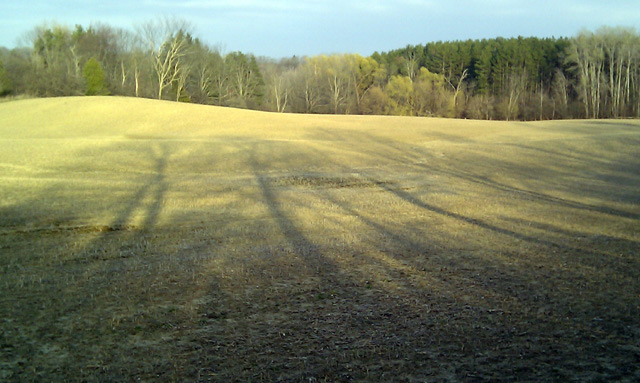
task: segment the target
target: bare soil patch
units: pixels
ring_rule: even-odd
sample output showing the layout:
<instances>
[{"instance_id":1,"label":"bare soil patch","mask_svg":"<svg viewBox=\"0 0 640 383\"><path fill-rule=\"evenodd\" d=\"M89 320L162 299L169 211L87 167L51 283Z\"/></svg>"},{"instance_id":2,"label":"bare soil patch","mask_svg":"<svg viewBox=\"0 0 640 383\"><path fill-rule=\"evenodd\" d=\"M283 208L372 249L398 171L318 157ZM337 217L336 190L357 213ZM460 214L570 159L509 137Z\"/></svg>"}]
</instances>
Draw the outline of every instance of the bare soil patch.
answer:
<instances>
[{"instance_id":1,"label":"bare soil patch","mask_svg":"<svg viewBox=\"0 0 640 383\"><path fill-rule=\"evenodd\" d=\"M364 188L390 184L390 182L381 181L372 179L365 179L360 177L350 176L334 176L312 175L288 175L290 176L273 177L268 179L268 182L276 186L296 186L307 187L346 188Z\"/></svg>"}]
</instances>

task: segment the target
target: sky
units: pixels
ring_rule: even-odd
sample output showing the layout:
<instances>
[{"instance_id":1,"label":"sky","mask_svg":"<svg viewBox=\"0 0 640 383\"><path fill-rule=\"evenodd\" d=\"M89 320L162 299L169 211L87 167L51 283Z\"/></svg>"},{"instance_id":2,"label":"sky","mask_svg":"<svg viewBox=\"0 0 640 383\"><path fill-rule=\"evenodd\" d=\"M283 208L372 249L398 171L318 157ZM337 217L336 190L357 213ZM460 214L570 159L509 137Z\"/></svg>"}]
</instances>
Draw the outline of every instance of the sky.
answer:
<instances>
[{"instance_id":1,"label":"sky","mask_svg":"<svg viewBox=\"0 0 640 383\"><path fill-rule=\"evenodd\" d=\"M28 32L45 23L58 23L72 27L77 24L84 26L99 23L130 30L147 21L165 17L174 17L188 21L193 27L195 35L211 46L217 46L224 52L240 51L273 58L338 53L357 53L367 56L376 51L381 52L427 42L506 37L571 37L584 28L594 31L601 26L633 27L640 32L640 0L399 0L395 1L367 0L190 0L181 1L161 0L55 0L51 1L29 0L0 0L0 45L9 48L26 45Z\"/></svg>"}]
</instances>

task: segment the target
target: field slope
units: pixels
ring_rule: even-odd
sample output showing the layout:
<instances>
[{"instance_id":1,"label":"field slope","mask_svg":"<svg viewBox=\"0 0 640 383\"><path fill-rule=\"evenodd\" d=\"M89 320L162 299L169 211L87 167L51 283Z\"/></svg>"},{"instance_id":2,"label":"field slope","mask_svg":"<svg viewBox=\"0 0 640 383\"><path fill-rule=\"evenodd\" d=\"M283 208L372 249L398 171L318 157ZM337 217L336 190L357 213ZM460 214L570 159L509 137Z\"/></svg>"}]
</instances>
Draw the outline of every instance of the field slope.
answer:
<instances>
[{"instance_id":1,"label":"field slope","mask_svg":"<svg viewBox=\"0 0 640 383\"><path fill-rule=\"evenodd\" d=\"M640 121L487 122L420 118L275 114L119 97L27 99L0 104L0 381L193 381L197 382L266 381L639 381L640 369Z\"/></svg>"}]
</instances>

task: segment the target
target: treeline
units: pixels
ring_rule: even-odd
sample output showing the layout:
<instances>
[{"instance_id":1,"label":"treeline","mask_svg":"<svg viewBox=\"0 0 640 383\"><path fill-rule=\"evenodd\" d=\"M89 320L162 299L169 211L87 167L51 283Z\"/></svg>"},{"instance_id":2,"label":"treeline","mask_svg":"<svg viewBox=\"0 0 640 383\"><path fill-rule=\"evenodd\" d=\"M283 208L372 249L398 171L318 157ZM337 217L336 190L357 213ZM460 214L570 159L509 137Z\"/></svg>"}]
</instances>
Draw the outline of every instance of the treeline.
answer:
<instances>
[{"instance_id":1,"label":"treeline","mask_svg":"<svg viewBox=\"0 0 640 383\"><path fill-rule=\"evenodd\" d=\"M324 55L276 60L239 52L225 53L206 44L193 35L191 26L183 21L164 19L147 22L132 31L100 25L70 27L59 25L37 27L29 35L29 47L10 50L0 47L0 96L13 95L52 96L112 94L283 112L311 113L411 115L485 119L532 120L567 118L611 118L640 116L640 36L631 28L602 28L595 32L584 31L572 38L517 38L428 43L364 57L356 54Z\"/></svg>"},{"instance_id":2,"label":"treeline","mask_svg":"<svg viewBox=\"0 0 640 383\"><path fill-rule=\"evenodd\" d=\"M106 25L95 25L85 28L78 26L72 29L61 25L36 27L29 35L31 47L3 51L0 55L8 85L3 87L3 93L26 94L33 96L64 96L90 94L111 94L250 108L258 108L262 103L264 84L255 57L238 52L223 55L219 50L208 46L190 33L191 27L186 22L167 19L148 22L131 31L113 28Z\"/></svg>"}]
</instances>

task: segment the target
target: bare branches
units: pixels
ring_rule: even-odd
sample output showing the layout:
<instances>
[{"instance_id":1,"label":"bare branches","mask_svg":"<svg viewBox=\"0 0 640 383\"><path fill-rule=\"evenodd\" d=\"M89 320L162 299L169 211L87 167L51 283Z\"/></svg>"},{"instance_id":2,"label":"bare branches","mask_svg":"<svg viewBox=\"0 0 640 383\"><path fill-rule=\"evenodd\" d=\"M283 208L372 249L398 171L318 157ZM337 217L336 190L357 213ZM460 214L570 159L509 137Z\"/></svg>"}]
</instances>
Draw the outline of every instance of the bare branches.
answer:
<instances>
[{"instance_id":1,"label":"bare branches","mask_svg":"<svg viewBox=\"0 0 640 383\"><path fill-rule=\"evenodd\" d=\"M188 67L182 58L188 54L187 45L191 35L191 25L184 20L176 19L163 18L153 21L149 21L138 26L138 35L140 39L146 47L152 58L152 62L156 78L157 92L157 98L162 99L164 90L181 79L185 78Z\"/></svg>"}]
</instances>

